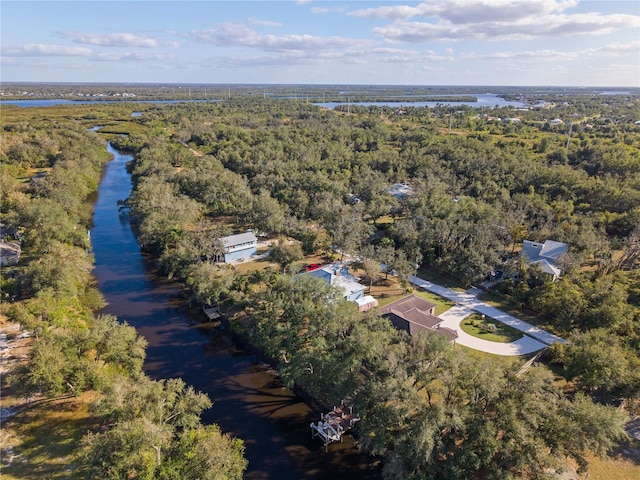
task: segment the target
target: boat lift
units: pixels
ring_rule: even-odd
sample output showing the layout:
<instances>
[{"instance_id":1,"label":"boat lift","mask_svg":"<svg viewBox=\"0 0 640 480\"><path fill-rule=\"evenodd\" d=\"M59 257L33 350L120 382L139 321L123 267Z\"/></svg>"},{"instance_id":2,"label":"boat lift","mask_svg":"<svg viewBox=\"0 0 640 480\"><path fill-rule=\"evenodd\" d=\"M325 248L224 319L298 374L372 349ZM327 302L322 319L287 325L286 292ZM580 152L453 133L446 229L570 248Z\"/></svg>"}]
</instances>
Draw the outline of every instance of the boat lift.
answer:
<instances>
[{"instance_id":1,"label":"boat lift","mask_svg":"<svg viewBox=\"0 0 640 480\"><path fill-rule=\"evenodd\" d=\"M319 436L322 440L326 451L329 444L336 442L342 442L342 436L353 428L360 418L356 413L354 416L352 407L346 408L343 401L340 407L334 407L333 410L326 414L321 414L321 420L316 423L313 422L310 424L312 439Z\"/></svg>"}]
</instances>

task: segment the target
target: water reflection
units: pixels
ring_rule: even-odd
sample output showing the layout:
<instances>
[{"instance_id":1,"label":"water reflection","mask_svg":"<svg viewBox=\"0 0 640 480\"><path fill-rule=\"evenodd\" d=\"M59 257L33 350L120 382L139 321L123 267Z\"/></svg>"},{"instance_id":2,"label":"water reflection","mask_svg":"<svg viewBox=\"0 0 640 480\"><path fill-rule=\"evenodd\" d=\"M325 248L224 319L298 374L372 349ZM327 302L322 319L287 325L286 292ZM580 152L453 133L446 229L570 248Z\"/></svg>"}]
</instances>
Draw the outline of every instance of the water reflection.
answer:
<instances>
[{"instance_id":1,"label":"water reflection","mask_svg":"<svg viewBox=\"0 0 640 480\"><path fill-rule=\"evenodd\" d=\"M203 414L203 421L218 423L224 431L244 439L249 466L245 478L249 480L275 479L284 480L312 479L323 480L380 479L379 467L374 460L360 453L350 436L345 437L344 443L331 445L326 453L320 441L311 440L309 424L318 420L319 413L311 410L302 400L280 384L269 369L241 350L221 331L188 314L179 285L154 274L154 259L142 255L126 216L119 212L117 201L127 199L131 189L131 180L126 171L126 164L133 157L119 153L109 145L108 149L115 158L106 168L99 190L94 212L94 227L91 233L96 264L95 273L100 288L109 303L103 312L116 315L136 328L149 341L145 372L153 378L181 377L196 389L208 393L215 405Z\"/></svg>"}]
</instances>

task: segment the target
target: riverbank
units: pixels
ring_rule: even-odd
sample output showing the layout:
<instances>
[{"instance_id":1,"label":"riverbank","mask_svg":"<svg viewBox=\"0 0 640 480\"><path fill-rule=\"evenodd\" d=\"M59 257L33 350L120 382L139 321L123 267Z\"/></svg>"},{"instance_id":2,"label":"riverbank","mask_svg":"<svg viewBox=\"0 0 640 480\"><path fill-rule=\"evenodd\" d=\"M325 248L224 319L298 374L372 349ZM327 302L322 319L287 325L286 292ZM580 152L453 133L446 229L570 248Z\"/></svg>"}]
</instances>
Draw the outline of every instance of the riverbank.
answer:
<instances>
[{"instance_id":1,"label":"riverbank","mask_svg":"<svg viewBox=\"0 0 640 480\"><path fill-rule=\"evenodd\" d=\"M249 463L245 476L246 480L281 479L351 480L355 478L374 480L381 478L379 464L361 452L350 441L334 445L325 453L322 444L311 439L309 424L319 419L319 413L302 398L283 386L267 364L257 361L256 355L245 350L231 339L228 329L212 328L203 322L204 314L199 308L194 311L188 307L182 284L166 278L158 272L156 260L147 254L142 254L128 219L118 208L118 201L128 198L131 188L131 178L125 166L134 158L109 147L115 158L106 168L94 210L94 227L91 232L95 261L95 273L99 288L109 304L101 312L112 314L136 328L148 340L147 355L143 371L152 378L181 378L195 389L207 394L213 402L213 407L202 414L202 422L218 424L224 432L243 440L246 448L245 455Z\"/></svg>"}]
</instances>

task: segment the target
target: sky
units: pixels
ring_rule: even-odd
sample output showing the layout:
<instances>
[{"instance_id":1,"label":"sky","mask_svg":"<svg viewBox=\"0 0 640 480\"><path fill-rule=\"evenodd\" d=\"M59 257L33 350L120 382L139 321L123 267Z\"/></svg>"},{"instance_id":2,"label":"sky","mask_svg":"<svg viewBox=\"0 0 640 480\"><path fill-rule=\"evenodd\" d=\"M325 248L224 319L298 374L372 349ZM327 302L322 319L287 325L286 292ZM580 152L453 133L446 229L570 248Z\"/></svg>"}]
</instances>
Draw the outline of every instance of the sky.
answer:
<instances>
[{"instance_id":1,"label":"sky","mask_svg":"<svg viewBox=\"0 0 640 480\"><path fill-rule=\"evenodd\" d=\"M1 0L0 5L0 81L5 82L72 82L260 84L474 85L640 87L640 0L495 0L355 1L343 0L171 1L153 0L131 1L57 1Z\"/></svg>"}]
</instances>

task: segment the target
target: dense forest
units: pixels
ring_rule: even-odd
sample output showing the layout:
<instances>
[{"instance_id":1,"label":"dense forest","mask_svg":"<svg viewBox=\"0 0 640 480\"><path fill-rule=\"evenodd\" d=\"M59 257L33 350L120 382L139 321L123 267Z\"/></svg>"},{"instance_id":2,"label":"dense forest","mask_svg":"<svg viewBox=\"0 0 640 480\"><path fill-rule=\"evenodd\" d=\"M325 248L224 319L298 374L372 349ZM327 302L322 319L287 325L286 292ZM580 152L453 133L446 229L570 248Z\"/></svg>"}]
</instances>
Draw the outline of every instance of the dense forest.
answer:
<instances>
[{"instance_id":1,"label":"dense forest","mask_svg":"<svg viewBox=\"0 0 640 480\"><path fill-rule=\"evenodd\" d=\"M569 457L585 472L589 453L604 454L626 437L623 421L640 410L640 290L637 278L640 230L640 101L634 95L548 95L542 107L525 109L343 107L328 111L303 101L261 98L231 99L215 103L147 104L58 108L59 115L3 111L2 180L2 221L9 235L21 235L23 255L20 265L3 274L4 315L38 333L29 362L13 374L14 387L51 396L94 389L102 393L93 410L113 428L86 438L88 469L110 465L163 479L178 469L185 449L207 456L200 442L215 442L235 459L227 478L240 478L242 444L198 423L198 416L209 400L177 381L140 381L145 344L130 327L91 313L100 306L100 294L93 288L86 232L90 219L89 195L95 190L104 159L103 138L137 155L131 170L136 187L125 205L133 218L141 247L157 256L163 273L186 283L196 304L222 305L233 314L232 328L272 360L283 380L328 405L349 397L362 415L359 440L364 450L383 458L385 479L452 478L552 478L562 472ZM488 293L534 313L540 324L570 341L552 346L541 364L522 373L519 365L453 348L437 336L407 337L372 310L363 316L332 287L294 274L304 255L356 256L373 284L392 270L405 284L416 266L448 275L464 286L474 285L497 269L507 278ZM269 237L289 238L272 252L284 272L265 270L242 275L232 266L212 262L222 250L219 237L251 228ZM122 457L122 439L151 434L144 427L159 421L150 415L131 416L139 401L168 394L191 405L188 416L166 415L173 420L153 430L165 439L128 445ZM551 239L569 244L561 278L554 282L517 255L524 239L541 242ZM411 194L394 197L388 187L405 183ZM104 125L99 134L87 131L94 124ZM46 368L55 358L60 370ZM150 455L149 444L164 454Z\"/></svg>"},{"instance_id":2,"label":"dense forest","mask_svg":"<svg viewBox=\"0 0 640 480\"><path fill-rule=\"evenodd\" d=\"M210 399L178 379L154 381L142 372L146 342L132 327L109 315L95 314L104 302L92 276L93 260L89 235L93 202L103 166L109 159L103 140L86 128L78 115L49 116L12 115L3 110L2 175L2 241L18 241L22 248L18 265L2 267L2 311L4 318L21 324L34 338L27 363L20 364L3 379L3 397L9 386L11 394L27 399L27 405L38 404L38 400L81 396L91 391L89 431L78 432L79 445L72 445L75 457L74 478L211 478L240 479L246 466L243 443L222 433L216 425L202 425L199 414L212 405ZM29 478L36 478L43 465L34 464ZM51 418L51 425L43 428L55 428L56 420ZM54 472L43 470L48 479Z\"/></svg>"}]
</instances>

